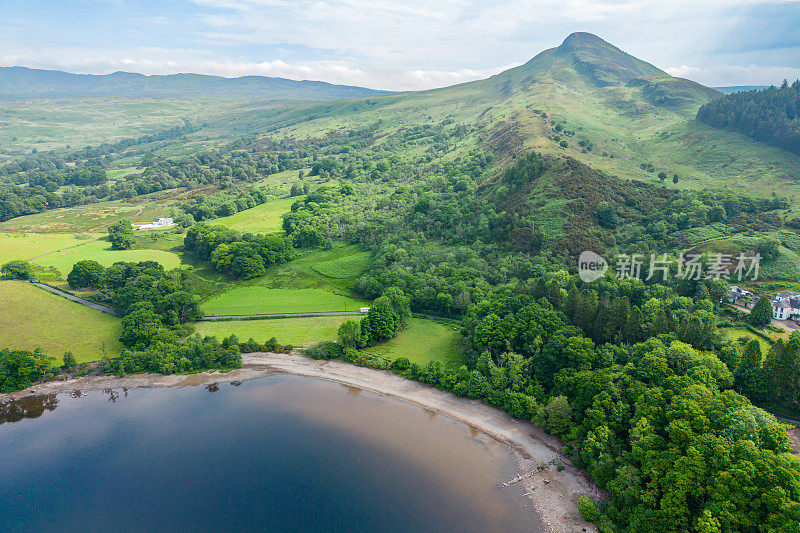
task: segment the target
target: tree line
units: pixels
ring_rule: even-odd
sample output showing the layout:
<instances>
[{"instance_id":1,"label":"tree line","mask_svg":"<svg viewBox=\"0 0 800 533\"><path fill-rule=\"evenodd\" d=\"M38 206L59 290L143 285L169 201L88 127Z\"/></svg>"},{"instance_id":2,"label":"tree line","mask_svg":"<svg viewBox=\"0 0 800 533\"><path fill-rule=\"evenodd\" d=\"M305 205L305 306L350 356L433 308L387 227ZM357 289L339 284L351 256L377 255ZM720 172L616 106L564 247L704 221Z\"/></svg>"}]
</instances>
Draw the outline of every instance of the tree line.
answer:
<instances>
[{"instance_id":1,"label":"tree line","mask_svg":"<svg viewBox=\"0 0 800 533\"><path fill-rule=\"evenodd\" d=\"M738 92L723 96L705 104L698 111L696 119L713 127L737 132L763 143L800 155L800 79L789 85L785 79L783 84L777 88L773 86L762 90L758 90Z\"/></svg>"}]
</instances>

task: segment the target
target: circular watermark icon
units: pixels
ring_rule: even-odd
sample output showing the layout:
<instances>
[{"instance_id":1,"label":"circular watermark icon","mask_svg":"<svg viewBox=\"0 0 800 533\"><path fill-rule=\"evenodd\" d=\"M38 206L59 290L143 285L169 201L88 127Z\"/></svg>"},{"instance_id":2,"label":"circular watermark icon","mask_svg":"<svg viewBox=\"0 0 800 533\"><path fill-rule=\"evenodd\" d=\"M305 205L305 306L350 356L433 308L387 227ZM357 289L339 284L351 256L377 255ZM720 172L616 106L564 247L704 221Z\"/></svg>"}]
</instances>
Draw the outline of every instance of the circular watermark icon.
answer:
<instances>
[{"instance_id":1,"label":"circular watermark icon","mask_svg":"<svg viewBox=\"0 0 800 533\"><path fill-rule=\"evenodd\" d=\"M578 258L578 271L580 279L585 282L591 282L603 277L608 269L608 263L603 257L591 251L583 251Z\"/></svg>"}]
</instances>

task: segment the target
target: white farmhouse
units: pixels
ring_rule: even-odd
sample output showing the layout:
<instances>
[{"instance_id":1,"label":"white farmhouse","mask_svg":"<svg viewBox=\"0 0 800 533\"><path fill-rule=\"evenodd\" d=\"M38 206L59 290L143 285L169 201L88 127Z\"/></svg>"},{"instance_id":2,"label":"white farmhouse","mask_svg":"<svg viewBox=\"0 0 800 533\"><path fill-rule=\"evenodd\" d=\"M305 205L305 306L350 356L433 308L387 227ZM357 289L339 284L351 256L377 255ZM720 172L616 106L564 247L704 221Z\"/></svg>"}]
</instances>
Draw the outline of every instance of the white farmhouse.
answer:
<instances>
[{"instance_id":1,"label":"white farmhouse","mask_svg":"<svg viewBox=\"0 0 800 533\"><path fill-rule=\"evenodd\" d=\"M152 223L140 225L137 228L141 230L146 229L154 229L158 228L176 226L172 218L155 218Z\"/></svg>"},{"instance_id":2,"label":"white farmhouse","mask_svg":"<svg viewBox=\"0 0 800 533\"><path fill-rule=\"evenodd\" d=\"M800 294L788 291L786 291L776 295L772 301L773 318L779 320L783 320L800 317Z\"/></svg>"}]
</instances>

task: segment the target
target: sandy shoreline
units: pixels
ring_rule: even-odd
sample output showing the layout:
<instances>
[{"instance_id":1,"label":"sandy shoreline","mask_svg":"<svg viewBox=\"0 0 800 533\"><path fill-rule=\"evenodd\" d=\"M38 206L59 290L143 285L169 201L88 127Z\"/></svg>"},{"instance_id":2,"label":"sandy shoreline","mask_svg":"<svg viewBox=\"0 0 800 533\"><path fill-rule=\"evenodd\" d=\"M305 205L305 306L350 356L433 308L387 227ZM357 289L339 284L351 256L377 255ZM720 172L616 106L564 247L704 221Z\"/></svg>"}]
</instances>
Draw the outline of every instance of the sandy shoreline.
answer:
<instances>
[{"instance_id":1,"label":"sandy shoreline","mask_svg":"<svg viewBox=\"0 0 800 533\"><path fill-rule=\"evenodd\" d=\"M577 500L585 494L598 499L598 489L560 452L561 442L530 423L513 419L505 413L477 401L458 397L423 384L405 379L389 372L360 367L337 361L315 361L304 356L266 353L243 355L244 368L225 373L207 372L185 376L152 374L134 375L121 378L110 376L92 376L72 380L43 383L22 391L0 395L0 402L26 396L92 390L149 387L179 387L228 382L246 381L280 373L323 379L394 397L432 410L470 425L509 447L517 461L521 483L543 523L553 532L596 531L595 527L582 519L577 509ZM566 468L559 473L553 465L559 458ZM550 464L547 470L537 471L535 467L541 463Z\"/></svg>"}]
</instances>

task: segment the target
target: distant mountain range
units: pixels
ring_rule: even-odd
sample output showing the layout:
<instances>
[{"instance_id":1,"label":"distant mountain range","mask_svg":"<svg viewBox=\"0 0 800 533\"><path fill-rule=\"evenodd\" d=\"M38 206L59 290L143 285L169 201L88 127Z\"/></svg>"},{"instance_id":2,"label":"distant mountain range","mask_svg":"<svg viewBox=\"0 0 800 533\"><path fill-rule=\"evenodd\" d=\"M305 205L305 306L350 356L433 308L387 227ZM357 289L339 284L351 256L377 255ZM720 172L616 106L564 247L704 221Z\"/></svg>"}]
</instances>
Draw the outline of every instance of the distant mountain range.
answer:
<instances>
[{"instance_id":1,"label":"distant mountain range","mask_svg":"<svg viewBox=\"0 0 800 533\"><path fill-rule=\"evenodd\" d=\"M760 90L769 87L768 85L755 85L751 86L732 86L714 87L712 88L724 94L731 94L737 92L741 92L755 90Z\"/></svg>"},{"instance_id":2,"label":"distant mountain range","mask_svg":"<svg viewBox=\"0 0 800 533\"><path fill-rule=\"evenodd\" d=\"M311 101L332 100L390 94L390 92L351 86L338 85L317 81L298 81L282 78L258 76L246 76L235 78L193 74L151 75L123 72L101 75L74 74L55 70L45 70L22 67L0 67L0 98L41 97L51 98L68 97L124 96L129 97L200 97L205 96L289 100L307 100Z\"/></svg>"}]
</instances>

